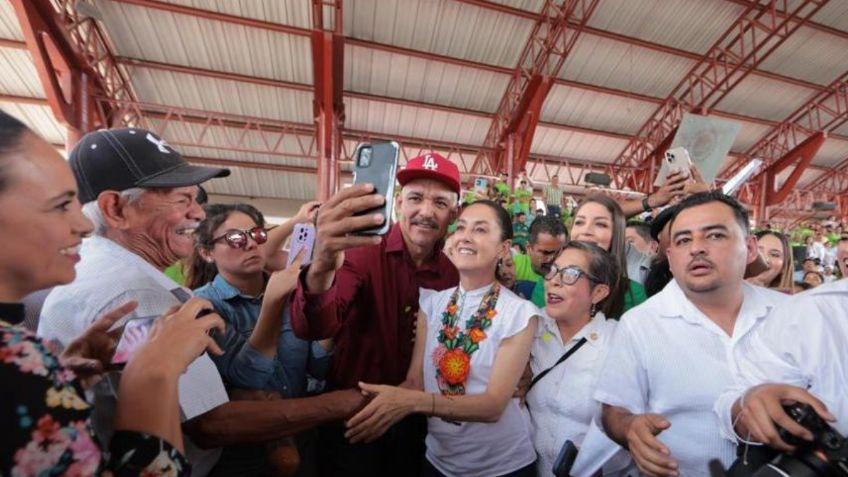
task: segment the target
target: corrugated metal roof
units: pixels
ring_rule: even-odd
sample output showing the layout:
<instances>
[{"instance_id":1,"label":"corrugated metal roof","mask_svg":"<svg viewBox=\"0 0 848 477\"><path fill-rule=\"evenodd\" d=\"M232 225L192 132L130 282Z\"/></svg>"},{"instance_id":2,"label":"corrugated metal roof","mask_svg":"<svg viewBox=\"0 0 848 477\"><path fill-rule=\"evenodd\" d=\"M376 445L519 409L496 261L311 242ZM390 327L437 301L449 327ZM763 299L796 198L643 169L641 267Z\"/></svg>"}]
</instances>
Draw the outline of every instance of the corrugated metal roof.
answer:
<instances>
[{"instance_id":1,"label":"corrugated metal roof","mask_svg":"<svg viewBox=\"0 0 848 477\"><path fill-rule=\"evenodd\" d=\"M306 174L253 169L238 167L230 167L231 175L224 179L214 179L204 184L204 188L213 193L241 196L258 197L282 197L301 200L312 200L317 196L315 175L311 174Z\"/></svg>"},{"instance_id":2,"label":"corrugated metal roof","mask_svg":"<svg viewBox=\"0 0 848 477\"><path fill-rule=\"evenodd\" d=\"M826 166L830 167L835 165L848 157L848 141L841 140L833 138L828 138L819 150L813 161L814 165Z\"/></svg>"},{"instance_id":3,"label":"corrugated metal roof","mask_svg":"<svg viewBox=\"0 0 848 477\"><path fill-rule=\"evenodd\" d=\"M740 122L742 127L737 135L733 145L731 151L738 153L744 153L752 147L769 132L771 128L763 125L746 122Z\"/></svg>"},{"instance_id":4,"label":"corrugated metal roof","mask_svg":"<svg viewBox=\"0 0 848 477\"><path fill-rule=\"evenodd\" d=\"M117 55L249 75L300 83L312 83L311 49L308 38L214 21L121 3L102 1L98 4Z\"/></svg>"},{"instance_id":5,"label":"corrugated metal roof","mask_svg":"<svg viewBox=\"0 0 848 477\"><path fill-rule=\"evenodd\" d=\"M11 3L9 0L0 2L0 38L22 40L24 39L17 16Z\"/></svg>"},{"instance_id":6,"label":"corrugated metal roof","mask_svg":"<svg viewBox=\"0 0 848 477\"><path fill-rule=\"evenodd\" d=\"M532 21L522 18L508 15L451 0L396 0L392 1L378 0L358 0L345 4L350 6L344 17L346 35L356 38L490 64L514 68L533 25Z\"/></svg>"},{"instance_id":7,"label":"corrugated metal roof","mask_svg":"<svg viewBox=\"0 0 848 477\"><path fill-rule=\"evenodd\" d=\"M0 82L0 89L3 93L28 97L43 98L45 93L40 81L31 56L29 52L25 50L18 50L6 48L0 48Z\"/></svg>"},{"instance_id":8,"label":"corrugated metal roof","mask_svg":"<svg viewBox=\"0 0 848 477\"><path fill-rule=\"evenodd\" d=\"M826 86L848 70L848 39L838 37L803 26L792 35L767 58L761 64L760 69ZM825 50L829 54L822 54Z\"/></svg>"},{"instance_id":9,"label":"corrugated metal roof","mask_svg":"<svg viewBox=\"0 0 848 477\"><path fill-rule=\"evenodd\" d=\"M57 145L64 145L66 136L66 128L57 122L54 117L50 108L46 106L16 103L0 100L0 109L19 119L27 125L48 142Z\"/></svg>"},{"instance_id":10,"label":"corrugated metal roof","mask_svg":"<svg viewBox=\"0 0 848 477\"><path fill-rule=\"evenodd\" d=\"M656 104L636 99L630 99L604 94L588 94L583 90L561 85L557 85L552 88L547 97L542 111L542 121L590 128L631 135L637 133L639 129L657 108Z\"/></svg>"},{"instance_id":11,"label":"corrugated metal roof","mask_svg":"<svg viewBox=\"0 0 848 477\"><path fill-rule=\"evenodd\" d=\"M534 138L531 153L552 156L557 156L601 163L611 163L626 146L628 141L601 137L583 133L564 131L543 126L538 126Z\"/></svg>"},{"instance_id":12,"label":"corrugated metal roof","mask_svg":"<svg viewBox=\"0 0 848 477\"><path fill-rule=\"evenodd\" d=\"M349 98L346 102L346 118L345 127L356 130L371 131L385 134L429 138L434 140L473 145L482 145L490 124L489 120L462 114L428 110L409 106L403 106Z\"/></svg>"},{"instance_id":13,"label":"corrugated metal roof","mask_svg":"<svg viewBox=\"0 0 848 477\"><path fill-rule=\"evenodd\" d=\"M347 46L345 50L345 90L413 100L461 108L491 112L495 111L508 82L508 76L496 73L408 56L354 46Z\"/></svg>"},{"instance_id":14,"label":"corrugated metal roof","mask_svg":"<svg viewBox=\"0 0 848 477\"><path fill-rule=\"evenodd\" d=\"M821 24L826 25L839 30L846 31L846 25L848 25L848 2L842 1L829 1L813 18L814 21Z\"/></svg>"},{"instance_id":15,"label":"corrugated metal roof","mask_svg":"<svg viewBox=\"0 0 848 477\"><path fill-rule=\"evenodd\" d=\"M224 113L304 123L311 123L313 118L313 95L309 92L258 85L249 85L240 82L141 68L130 68L134 87L140 101Z\"/></svg>"},{"instance_id":16,"label":"corrugated metal roof","mask_svg":"<svg viewBox=\"0 0 848 477\"><path fill-rule=\"evenodd\" d=\"M738 18L745 7L726 1L681 0L643 0L638 2L630 0L607 0L600 2L589 23L593 27L704 55L721 36L730 24Z\"/></svg>"},{"instance_id":17,"label":"corrugated metal roof","mask_svg":"<svg viewBox=\"0 0 848 477\"><path fill-rule=\"evenodd\" d=\"M753 117L781 122L817 93L809 88L790 85L767 78L749 75L734 88L727 95L716 107L722 111L741 114Z\"/></svg>"},{"instance_id":18,"label":"corrugated metal roof","mask_svg":"<svg viewBox=\"0 0 848 477\"><path fill-rule=\"evenodd\" d=\"M588 84L612 88L656 97L665 98L681 80L695 63L691 60L604 38L582 36L578 40L559 77Z\"/></svg>"},{"instance_id":19,"label":"corrugated metal roof","mask_svg":"<svg viewBox=\"0 0 848 477\"><path fill-rule=\"evenodd\" d=\"M311 2L304 2L288 0L161 0L169 3L251 18L280 24L296 26L303 28L311 28ZM106 0L96 0L102 2Z\"/></svg>"}]
</instances>

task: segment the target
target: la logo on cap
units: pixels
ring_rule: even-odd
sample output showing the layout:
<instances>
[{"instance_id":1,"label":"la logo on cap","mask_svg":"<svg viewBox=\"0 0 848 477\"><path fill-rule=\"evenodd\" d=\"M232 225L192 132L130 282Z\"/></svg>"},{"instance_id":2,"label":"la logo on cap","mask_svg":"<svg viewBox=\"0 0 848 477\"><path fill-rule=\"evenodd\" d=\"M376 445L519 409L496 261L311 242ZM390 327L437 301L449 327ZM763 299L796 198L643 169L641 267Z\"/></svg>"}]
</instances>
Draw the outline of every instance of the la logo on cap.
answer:
<instances>
[{"instance_id":1,"label":"la logo on cap","mask_svg":"<svg viewBox=\"0 0 848 477\"><path fill-rule=\"evenodd\" d=\"M438 169L438 164L437 164L432 156L428 154L428 155L425 156L425 159L422 167L426 169L434 171Z\"/></svg>"}]
</instances>

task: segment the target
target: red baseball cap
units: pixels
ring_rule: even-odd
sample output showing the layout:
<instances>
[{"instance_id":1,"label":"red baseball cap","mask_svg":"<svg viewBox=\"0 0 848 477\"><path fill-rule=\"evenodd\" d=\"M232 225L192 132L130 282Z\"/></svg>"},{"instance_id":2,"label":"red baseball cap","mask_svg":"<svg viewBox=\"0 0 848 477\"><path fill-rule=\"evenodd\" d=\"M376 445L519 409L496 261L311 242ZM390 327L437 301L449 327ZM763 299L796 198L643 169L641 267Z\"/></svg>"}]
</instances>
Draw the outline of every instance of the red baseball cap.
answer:
<instances>
[{"instance_id":1,"label":"red baseball cap","mask_svg":"<svg viewBox=\"0 0 848 477\"><path fill-rule=\"evenodd\" d=\"M402 186L410 181L421 178L426 178L440 181L448 185L451 189L459 194L461 189L459 169L455 164L436 152L430 152L413 158L408 161L406 167L397 174L397 180Z\"/></svg>"}]
</instances>

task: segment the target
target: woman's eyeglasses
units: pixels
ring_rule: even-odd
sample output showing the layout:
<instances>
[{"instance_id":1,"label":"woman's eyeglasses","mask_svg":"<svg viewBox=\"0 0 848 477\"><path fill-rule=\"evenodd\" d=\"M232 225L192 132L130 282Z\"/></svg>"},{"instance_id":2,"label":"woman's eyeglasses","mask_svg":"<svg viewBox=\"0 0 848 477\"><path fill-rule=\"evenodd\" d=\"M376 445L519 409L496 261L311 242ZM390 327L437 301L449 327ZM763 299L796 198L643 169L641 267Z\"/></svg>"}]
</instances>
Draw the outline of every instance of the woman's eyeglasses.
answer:
<instances>
[{"instance_id":1,"label":"woman's eyeglasses","mask_svg":"<svg viewBox=\"0 0 848 477\"><path fill-rule=\"evenodd\" d=\"M216 243L222 239L232 248L239 249L246 247L249 239L253 239L256 244L260 245L268 241L268 234L267 230L261 227L255 227L247 230L228 230L222 235L212 240L212 243Z\"/></svg>"},{"instance_id":2,"label":"woman's eyeglasses","mask_svg":"<svg viewBox=\"0 0 848 477\"><path fill-rule=\"evenodd\" d=\"M576 266L569 266L562 268L558 268L555 264L551 264L544 278L549 281L554 280L558 275L562 284L567 285L573 285L579 280L581 276L585 276L589 280L594 283L601 283L598 279Z\"/></svg>"}]
</instances>

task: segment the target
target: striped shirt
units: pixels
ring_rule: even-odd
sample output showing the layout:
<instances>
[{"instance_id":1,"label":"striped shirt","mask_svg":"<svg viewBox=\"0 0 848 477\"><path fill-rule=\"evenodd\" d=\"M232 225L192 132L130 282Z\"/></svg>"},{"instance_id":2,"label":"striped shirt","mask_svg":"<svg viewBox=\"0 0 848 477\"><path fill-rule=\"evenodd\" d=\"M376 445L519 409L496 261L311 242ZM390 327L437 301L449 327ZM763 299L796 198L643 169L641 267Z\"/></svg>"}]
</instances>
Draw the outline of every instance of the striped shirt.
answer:
<instances>
[{"instance_id":1,"label":"striped shirt","mask_svg":"<svg viewBox=\"0 0 848 477\"><path fill-rule=\"evenodd\" d=\"M544 187L543 191L546 205L550 205L561 206L564 191L561 187L549 185Z\"/></svg>"}]
</instances>

